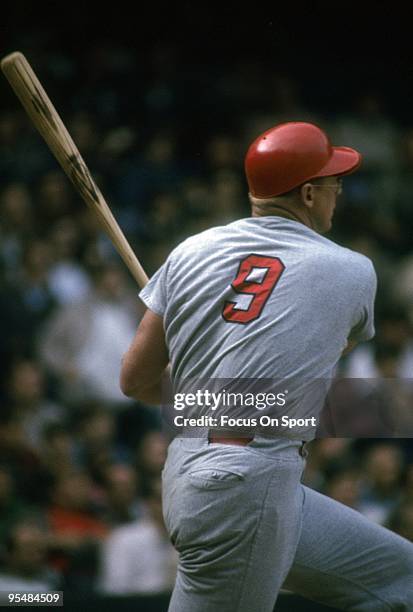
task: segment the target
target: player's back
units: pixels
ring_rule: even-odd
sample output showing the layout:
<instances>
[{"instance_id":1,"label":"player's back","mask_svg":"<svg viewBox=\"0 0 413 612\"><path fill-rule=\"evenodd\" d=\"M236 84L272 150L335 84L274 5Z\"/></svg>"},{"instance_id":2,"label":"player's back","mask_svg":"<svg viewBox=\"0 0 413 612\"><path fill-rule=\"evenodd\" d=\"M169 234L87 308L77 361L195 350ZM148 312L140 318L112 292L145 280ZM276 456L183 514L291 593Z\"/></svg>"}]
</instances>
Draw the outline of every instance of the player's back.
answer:
<instances>
[{"instance_id":1,"label":"player's back","mask_svg":"<svg viewBox=\"0 0 413 612\"><path fill-rule=\"evenodd\" d=\"M375 274L371 263L366 257L339 246L298 222L275 216L242 219L223 227L213 228L186 240L173 251L160 274L156 295L152 295L149 306L164 316L166 337L171 359L173 378L285 378L293 376L312 378L329 377L345 346L351 330L362 339L373 336L373 330L367 307L373 300L375 288Z\"/></svg>"}]
</instances>

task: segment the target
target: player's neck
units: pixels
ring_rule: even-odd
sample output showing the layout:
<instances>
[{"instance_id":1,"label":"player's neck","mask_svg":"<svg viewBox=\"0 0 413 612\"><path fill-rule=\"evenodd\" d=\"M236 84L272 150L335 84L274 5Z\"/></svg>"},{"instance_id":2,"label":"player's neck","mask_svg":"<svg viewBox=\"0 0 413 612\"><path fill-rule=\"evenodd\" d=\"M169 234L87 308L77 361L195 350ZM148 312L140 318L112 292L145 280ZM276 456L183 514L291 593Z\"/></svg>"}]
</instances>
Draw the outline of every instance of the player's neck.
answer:
<instances>
[{"instance_id":1,"label":"player's neck","mask_svg":"<svg viewBox=\"0 0 413 612\"><path fill-rule=\"evenodd\" d=\"M300 213L276 204L272 204L269 206L267 205L264 207L254 205L252 208L252 217L278 216L292 220L303 224L313 229L311 219L304 214L304 211L301 215Z\"/></svg>"}]
</instances>

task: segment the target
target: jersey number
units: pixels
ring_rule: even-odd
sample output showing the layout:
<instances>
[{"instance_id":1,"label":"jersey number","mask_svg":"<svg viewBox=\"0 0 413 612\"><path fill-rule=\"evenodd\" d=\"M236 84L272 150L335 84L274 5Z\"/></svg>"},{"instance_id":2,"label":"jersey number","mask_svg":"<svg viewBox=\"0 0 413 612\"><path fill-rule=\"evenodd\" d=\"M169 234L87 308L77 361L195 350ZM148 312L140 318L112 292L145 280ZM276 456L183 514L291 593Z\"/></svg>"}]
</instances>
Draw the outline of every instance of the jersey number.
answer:
<instances>
[{"instance_id":1,"label":"jersey number","mask_svg":"<svg viewBox=\"0 0 413 612\"><path fill-rule=\"evenodd\" d=\"M226 301L222 313L223 317L227 322L245 324L257 319L261 315L262 311L284 270L285 266L279 258L252 254L240 261L238 273L231 285L232 289L238 294L252 297L247 308L240 308L235 301Z\"/></svg>"}]
</instances>

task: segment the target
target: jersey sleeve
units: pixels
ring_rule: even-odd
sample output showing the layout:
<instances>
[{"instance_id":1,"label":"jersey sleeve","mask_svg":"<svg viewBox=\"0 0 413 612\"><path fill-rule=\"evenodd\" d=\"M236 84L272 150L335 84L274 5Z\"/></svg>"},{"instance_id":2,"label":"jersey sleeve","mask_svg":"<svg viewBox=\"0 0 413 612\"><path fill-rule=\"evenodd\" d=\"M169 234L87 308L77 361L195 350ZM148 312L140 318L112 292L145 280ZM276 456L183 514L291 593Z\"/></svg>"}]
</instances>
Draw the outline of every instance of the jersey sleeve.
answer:
<instances>
[{"instance_id":1,"label":"jersey sleeve","mask_svg":"<svg viewBox=\"0 0 413 612\"><path fill-rule=\"evenodd\" d=\"M372 262L368 259L364 257L359 276L360 284L359 283L360 298L358 307L355 312L354 323L350 333L349 340L357 342L367 341L374 337L375 333L374 320L374 305L377 287L377 277Z\"/></svg>"},{"instance_id":2,"label":"jersey sleeve","mask_svg":"<svg viewBox=\"0 0 413 612\"><path fill-rule=\"evenodd\" d=\"M149 309L160 316L163 316L165 312L167 303L167 278L168 262L164 263L150 279L146 285L139 294L140 298L146 306Z\"/></svg>"}]
</instances>

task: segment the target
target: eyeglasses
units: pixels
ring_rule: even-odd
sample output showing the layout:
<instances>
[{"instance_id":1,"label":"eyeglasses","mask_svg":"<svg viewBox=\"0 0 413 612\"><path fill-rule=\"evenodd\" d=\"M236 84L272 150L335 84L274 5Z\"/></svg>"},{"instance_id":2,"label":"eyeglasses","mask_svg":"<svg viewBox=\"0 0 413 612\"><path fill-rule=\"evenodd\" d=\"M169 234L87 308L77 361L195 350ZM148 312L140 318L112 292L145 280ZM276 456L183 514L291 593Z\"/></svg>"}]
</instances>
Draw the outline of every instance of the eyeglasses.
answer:
<instances>
[{"instance_id":1,"label":"eyeglasses","mask_svg":"<svg viewBox=\"0 0 413 612\"><path fill-rule=\"evenodd\" d=\"M333 190L335 195L337 196L341 194L343 190L342 180L339 180L337 183L333 184L317 184L309 183L314 187L329 188Z\"/></svg>"}]
</instances>

